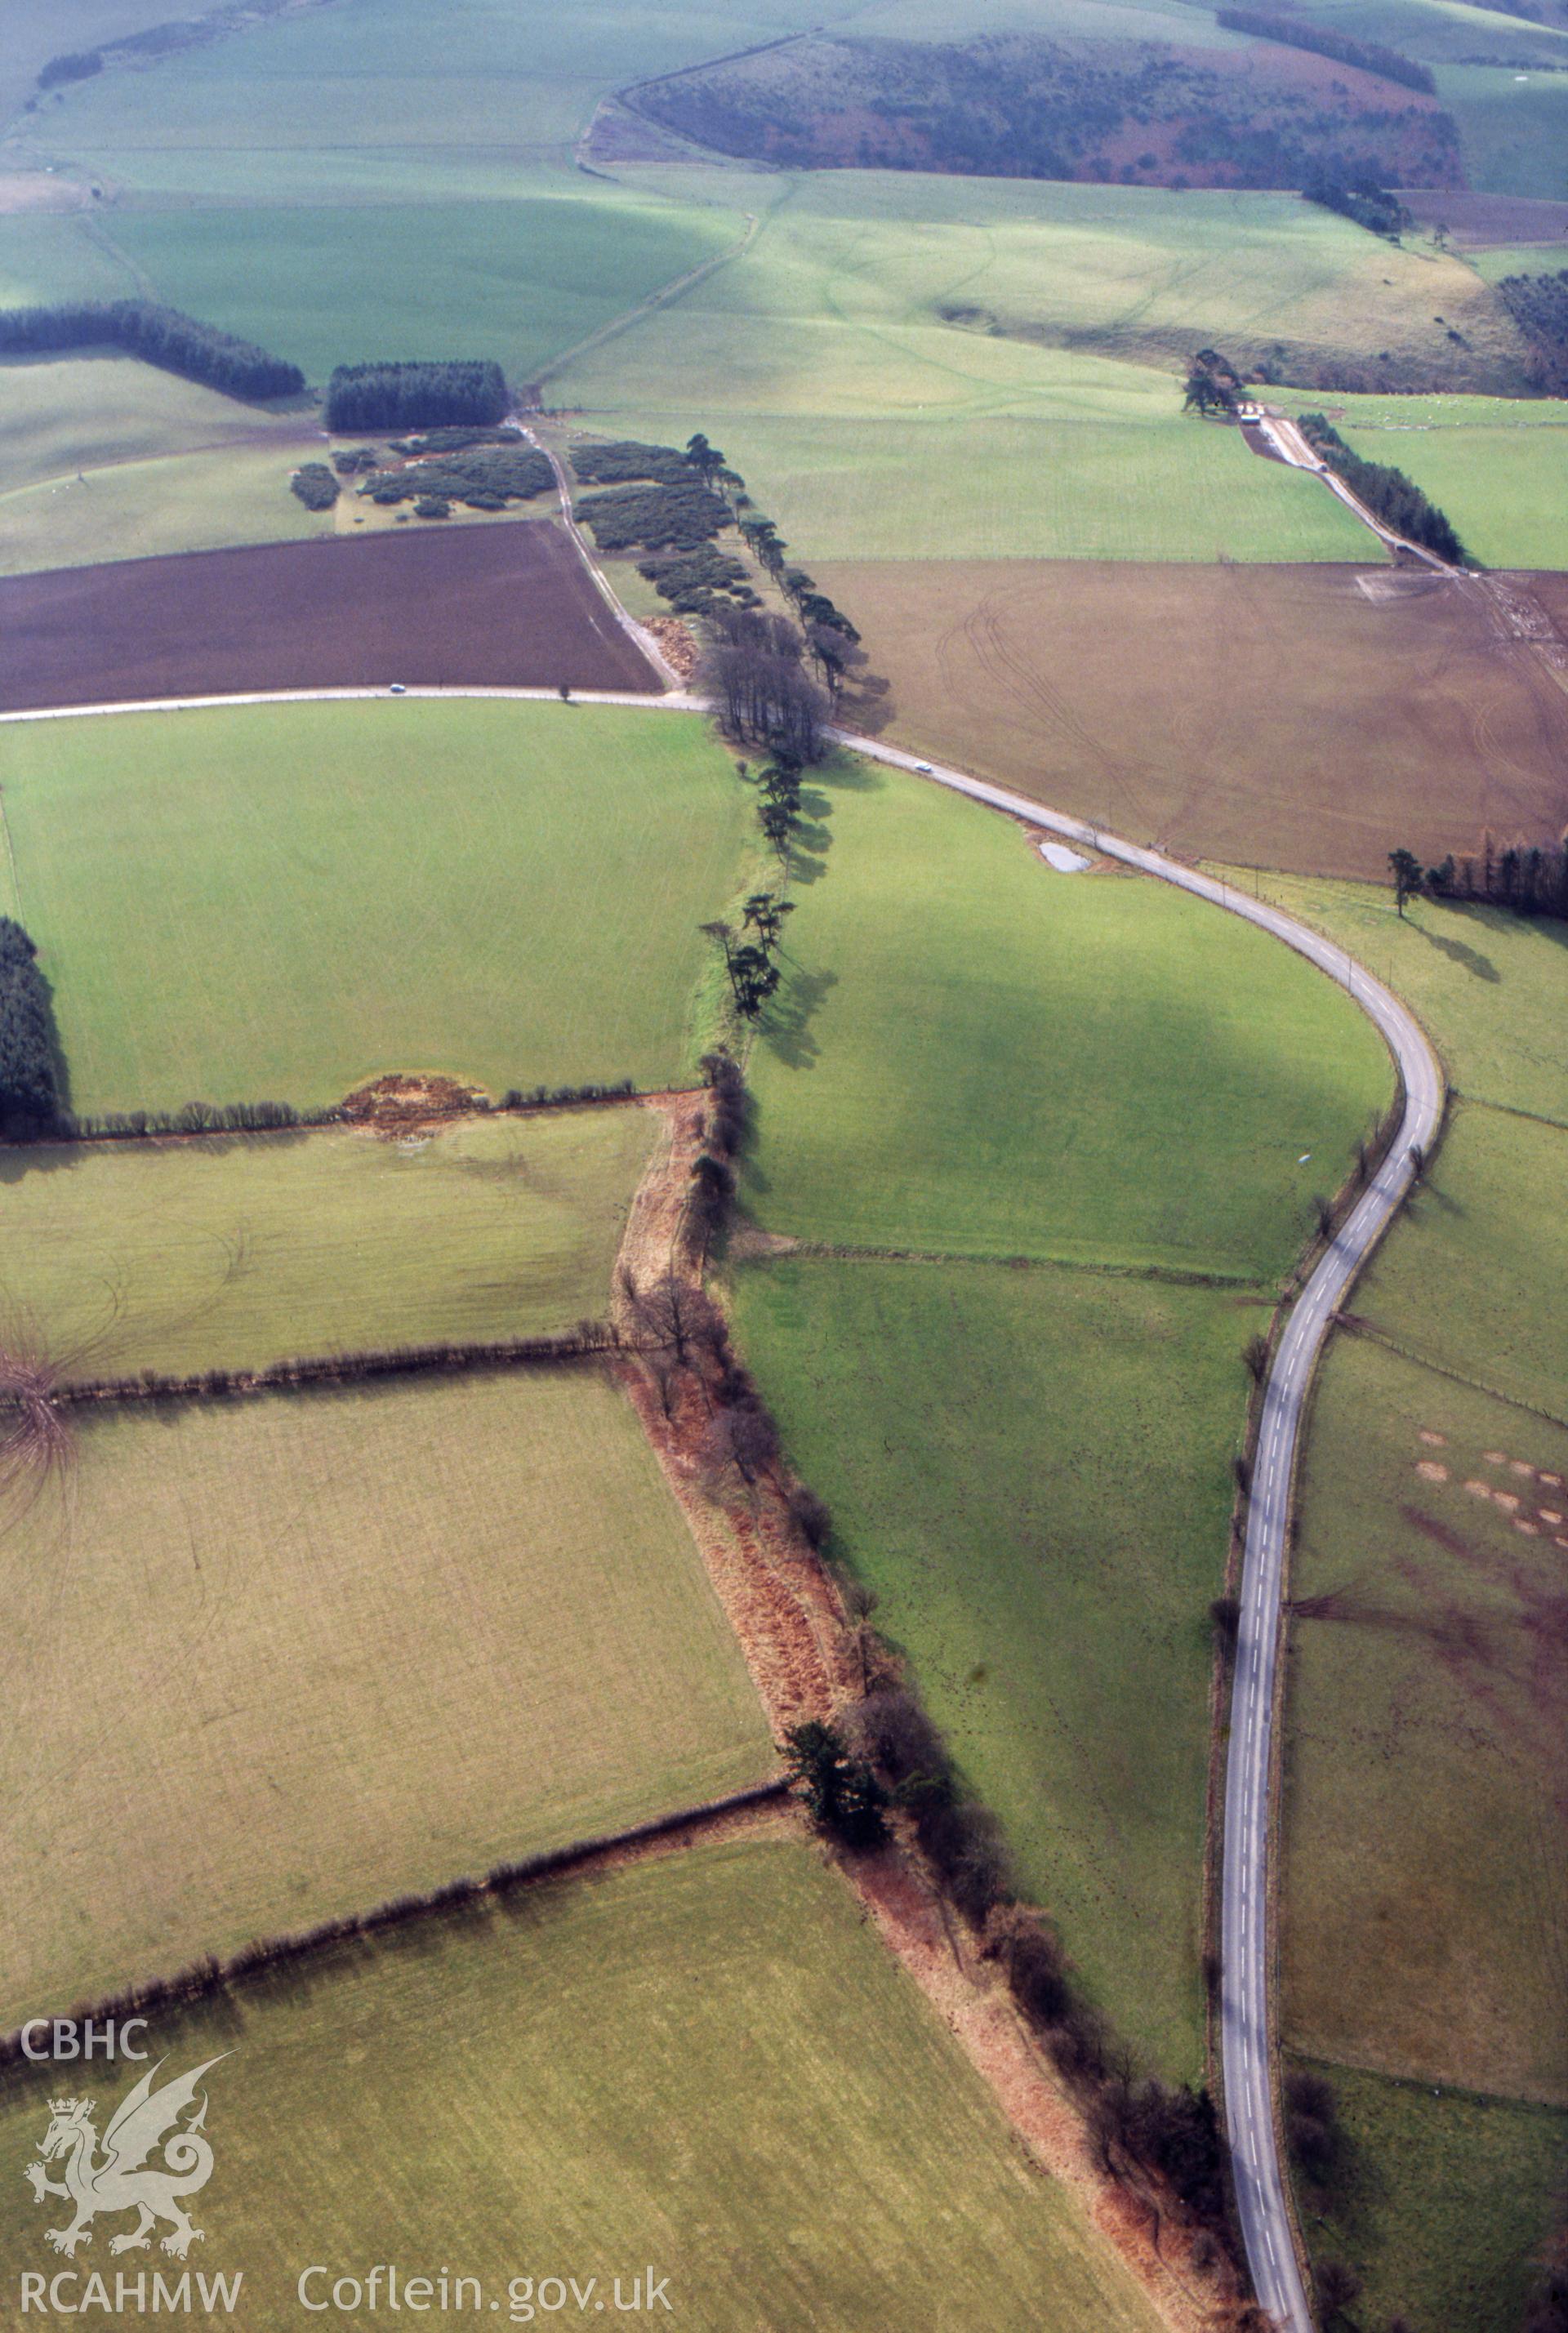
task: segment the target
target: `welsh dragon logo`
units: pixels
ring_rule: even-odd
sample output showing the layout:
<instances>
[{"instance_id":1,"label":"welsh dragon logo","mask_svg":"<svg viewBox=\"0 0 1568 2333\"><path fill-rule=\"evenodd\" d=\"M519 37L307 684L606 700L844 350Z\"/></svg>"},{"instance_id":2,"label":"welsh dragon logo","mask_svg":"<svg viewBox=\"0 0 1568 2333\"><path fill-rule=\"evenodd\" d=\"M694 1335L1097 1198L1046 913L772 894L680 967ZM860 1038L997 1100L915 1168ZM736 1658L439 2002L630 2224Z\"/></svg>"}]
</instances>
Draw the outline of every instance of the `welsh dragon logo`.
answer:
<instances>
[{"instance_id":1,"label":"welsh dragon logo","mask_svg":"<svg viewBox=\"0 0 1568 2333\"><path fill-rule=\"evenodd\" d=\"M91 2242L91 2223L100 2214L136 2210L139 2216L136 2227L110 2240L113 2255L148 2246L156 2223L168 2221L171 2232L161 2239L161 2250L182 2260L204 2232L194 2227L180 2201L199 2192L210 2177L215 2158L204 2131L207 2095L189 2122L178 2128L178 2119L195 2100L202 2077L220 2059L216 2058L152 2090L162 2059L144 2074L115 2111L101 2139L93 2123L95 2100L72 2097L50 2101L51 2120L40 2146L40 2159L24 2169L36 2203L55 2195L74 2204L74 2216L69 2226L45 2231L46 2242L56 2251L73 2257L78 2245ZM63 2157L63 2181L49 2179L44 2166ZM161 2144L162 2165L148 2165L147 2157Z\"/></svg>"}]
</instances>

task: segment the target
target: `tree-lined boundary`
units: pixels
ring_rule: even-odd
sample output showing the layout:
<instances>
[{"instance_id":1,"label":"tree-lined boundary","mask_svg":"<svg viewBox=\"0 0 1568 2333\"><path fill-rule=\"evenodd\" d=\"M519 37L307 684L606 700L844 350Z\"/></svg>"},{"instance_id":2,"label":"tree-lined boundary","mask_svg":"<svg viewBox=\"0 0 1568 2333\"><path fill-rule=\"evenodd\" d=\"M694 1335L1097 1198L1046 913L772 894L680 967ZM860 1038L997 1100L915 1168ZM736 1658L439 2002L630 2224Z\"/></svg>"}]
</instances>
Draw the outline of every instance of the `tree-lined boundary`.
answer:
<instances>
[{"instance_id":1,"label":"tree-lined boundary","mask_svg":"<svg viewBox=\"0 0 1568 2333\"><path fill-rule=\"evenodd\" d=\"M172 308L142 298L82 301L0 310L0 355L57 354L93 347L113 346L149 363L236 398L262 402L302 394L307 383L301 369L250 342Z\"/></svg>"},{"instance_id":2,"label":"tree-lined boundary","mask_svg":"<svg viewBox=\"0 0 1568 2333\"><path fill-rule=\"evenodd\" d=\"M779 1802L788 1791L787 1778L782 1777L658 1817L614 1833L597 1835L529 1857L499 1863L483 1875L460 1877L429 1891L400 1894L361 1914L344 1915L253 1942L226 1956L205 1955L168 1976L149 1978L62 2011L64 2020L101 2021L198 2003L239 1983L326 1953L335 1946L386 1933L443 1914L471 1912L502 1901L520 1888L564 1876L611 1855L644 1845L696 1836L730 1818ZM0 2068L28 2063L22 2039L32 2028L24 2025L0 2035Z\"/></svg>"}]
</instances>

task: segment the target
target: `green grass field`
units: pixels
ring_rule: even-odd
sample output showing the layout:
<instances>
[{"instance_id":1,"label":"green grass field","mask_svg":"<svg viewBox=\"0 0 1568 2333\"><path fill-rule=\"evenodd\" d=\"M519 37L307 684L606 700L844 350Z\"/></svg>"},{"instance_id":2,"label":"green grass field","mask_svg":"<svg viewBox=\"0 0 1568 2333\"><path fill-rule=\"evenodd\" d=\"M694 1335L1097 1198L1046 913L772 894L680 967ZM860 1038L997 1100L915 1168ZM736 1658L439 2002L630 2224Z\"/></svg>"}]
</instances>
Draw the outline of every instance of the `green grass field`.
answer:
<instances>
[{"instance_id":1,"label":"green grass field","mask_svg":"<svg viewBox=\"0 0 1568 2333\"><path fill-rule=\"evenodd\" d=\"M1563 2122L1506 2100L1568 2099L1557 1978L1568 1921L1562 1882L1560 1588L1568 1491L1538 1476L1568 1473L1568 1434L1517 1401L1563 1413L1564 1353L1555 1302L1568 1085L1560 928L1486 909L1414 902L1401 923L1386 890L1273 878L1267 888L1337 938L1413 1003L1460 1094L1429 1176L1352 1299L1354 1311L1436 1366L1420 1366L1359 1338L1331 1350L1306 1449L1294 1593L1333 1600L1293 1625L1285 1769L1284 2036L1293 2047L1408 2079L1398 2083L1335 2072L1356 2144L1348 2194L1322 2243L1352 2261L1376 2307L1469 2333L1507 2333L1541 2245L1563 2151ZM1441 1371L1499 1387L1505 1403ZM1452 2084L1492 2095L1489 2104L1453 2095Z\"/></svg>"},{"instance_id":2,"label":"green grass field","mask_svg":"<svg viewBox=\"0 0 1568 2333\"><path fill-rule=\"evenodd\" d=\"M1264 1280L1282 1275L1302 1244L1314 1191L1339 1186L1354 1140L1388 1104L1390 1073L1380 1040L1337 988L1268 937L1165 885L1130 877L1055 875L1015 825L916 779L859 765L819 778L806 799L827 813L808 837L784 988L751 1059L757 1134L742 1184L746 1207L767 1229L815 1241L976 1255L1056 1256Z\"/></svg>"},{"instance_id":3,"label":"green grass field","mask_svg":"<svg viewBox=\"0 0 1568 2333\"><path fill-rule=\"evenodd\" d=\"M117 214L113 238L168 302L293 359L313 380L323 380L335 363L389 355L495 357L516 383L653 292L731 245L743 230L740 216L714 208L678 206L604 187L574 191L563 181L559 191L509 201L188 209Z\"/></svg>"},{"instance_id":4,"label":"green grass field","mask_svg":"<svg viewBox=\"0 0 1568 2333\"><path fill-rule=\"evenodd\" d=\"M284 540L332 531L332 517L312 515L288 490L289 474L303 459L320 456L321 441L312 419L247 406L119 354L107 351L84 359L16 361L0 368L0 574L253 542Z\"/></svg>"},{"instance_id":5,"label":"green grass field","mask_svg":"<svg viewBox=\"0 0 1568 2333\"><path fill-rule=\"evenodd\" d=\"M1439 96L1460 125L1462 154L1468 181L1477 191L1561 200L1568 197L1568 93L1562 78L1568 53L1568 39L1560 33L1551 69L1532 73L1524 82L1520 65L1441 64L1437 74ZM1496 54L1489 37L1471 53Z\"/></svg>"},{"instance_id":6,"label":"green grass field","mask_svg":"<svg viewBox=\"0 0 1568 2333\"><path fill-rule=\"evenodd\" d=\"M412 159L439 149L499 149L514 160L542 154L563 157L602 92L630 78L663 71L819 22L822 10L802 0L750 0L743 14L711 0L675 7L669 0L592 0L570 12L521 14L505 0L458 0L443 10L439 43L432 52L429 14L422 0L349 0L341 8L297 14L192 51L149 73L112 72L71 89L32 133L55 149L90 158L102 147L250 150L265 193L269 150L352 147L409 152Z\"/></svg>"},{"instance_id":7,"label":"green grass field","mask_svg":"<svg viewBox=\"0 0 1568 2333\"><path fill-rule=\"evenodd\" d=\"M1562 1006L1568 973L1568 936L1563 926L1475 905L1414 899L1400 919L1390 889L1371 884L1271 875L1262 879L1262 893L1339 942L1412 1004L1441 1054L1451 1086L1462 1096L1568 1125L1568 1031Z\"/></svg>"},{"instance_id":8,"label":"green grass field","mask_svg":"<svg viewBox=\"0 0 1568 2333\"><path fill-rule=\"evenodd\" d=\"M1228 1464L1245 1407L1240 1347L1265 1316L1227 1296L1061 1270L800 1259L744 1266L735 1282L742 1348L781 1421L791 1460L831 1506L842 1556L878 1596L877 1626L909 1654L925 1700L981 1797L1002 1818L1026 1892L1054 1916L1088 1988L1141 2055L1171 2078L1200 2077L1204 2007L1198 1963L1210 1602L1220 1588L1230 1495Z\"/></svg>"},{"instance_id":9,"label":"green grass field","mask_svg":"<svg viewBox=\"0 0 1568 2333\"><path fill-rule=\"evenodd\" d=\"M78 1109L178 1108L190 1098L330 1103L366 1076L390 1070L447 1070L495 1090L621 1078L657 1087L688 1072L697 1046L689 1003L708 949L696 927L726 903L739 871L750 802L698 720L600 707L415 701L204 710L14 725L0 733L5 808L25 923L43 954Z\"/></svg>"},{"instance_id":10,"label":"green grass field","mask_svg":"<svg viewBox=\"0 0 1568 2333\"><path fill-rule=\"evenodd\" d=\"M1473 555L1487 566L1549 570L1568 567L1568 402L1445 396L1421 398L1335 398L1341 431L1364 457L1402 468L1446 512ZM1540 264L1557 264L1548 252Z\"/></svg>"},{"instance_id":11,"label":"green grass field","mask_svg":"<svg viewBox=\"0 0 1568 2333\"><path fill-rule=\"evenodd\" d=\"M481 2279L485 2308L516 2324L548 2276L595 2278L609 2309L613 2276L666 2278L671 2322L708 2333L765 2326L773 2333L934 2325L967 2333L1153 2333L1159 2321L1112 2251L1059 2187L1030 2166L977 2077L831 1871L789 1838L702 1848L515 1896L504 1910L461 1924L428 1924L342 1956L316 1980L248 1984L216 2013L160 2021L152 2036L179 2068L231 2050L209 2079L209 2130L220 2165L200 2203L209 2236L190 2265L245 2271L244 2306L279 2324L297 2309L296 2279L311 2262L361 2276L371 2261ZM7 2149L19 2165L46 2123L48 2083L12 2081L0 2106ZM14 2290L16 2271L51 2261L38 2232L51 2221L17 2203L0 2223L0 2268Z\"/></svg>"},{"instance_id":12,"label":"green grass field","mask_svg":"<svg viewBox=\"0 0 1568 2333\"><path fill-rule=\"evenodd\" d=\"M1356 2259L1367 2290L1357 2314L1371 2325L1391 2322L1400 2311L1417 2328L1442 2328L1444 2333L1513 2333L1520 2324L1568 2165L1568 2117L1450 2090L1435 2098L1429 2086L1398 2082L1334 2066L1316 2066L1332 2081L1350 2163L1359 2174L1360 2199L1350 2213L1336 2210L1310 2232L1315 2256Z\"/></svg>"},{"instance_id":13,"label":"green grass field","mask_svg":"<svg viewBox=\"0 0 1568 2333\"><path fill-rule=\"evenodd\" d=\"M80 1425L73 1474L23 1512L12 1497L0 1553L6 1589L5 1789L14 1813L3 1858L5 1986L0 2025L272 1934L703 1800L765 1777L774 1754L738 1647L629 1403L610 1381L586 1366L157 1410L138 1406L93 1414Z\"/></svg>"},{"instance_id":14,"label":"green grass field","mask_svg":"<svg viewBox=\"0 0 1568 2333\"><path fill-rule=\"evenodd\" d=\"M1561 58L1568 47L1568 35L1561 27L1538 24L1456 0L1306 0L1300 13L1314 23L1361 40L1383 42L1412 56L1437 63L1481 53L1517 57L1520 63ZM1207 14L1200 0L1183 1L1200 20Z\"/></svg>"},{"instance_id":15,"label":"green grass field","mask_svg":"<svg viewBox=\"0 0 1568 2333\"><path fill-rule=\"evenodd\" d=\"M255 1367L299 1355L546 1333L607 1312L613 1262L633 1189L659 1126L651 1112L617 1109L452 1125L428 1136L388 1141L357 1130L36 1149L0 1154L0 1305L76 1378Z\"/></svg>"},{"instance_id":16,"label":"green grass field","mask_svg":"<svg viewBox=\"0 0 1568 2333\"><path fill-rule=\"evenodd\" d=\"M587 408L596 427L684 439L697 412L785 531L810 558L1072 556L1137 558L1353 559L1365 533L1308 479L1250 458L1235 436L1183 418L1175 372L1099 353L1101 345L1163 357L1217 312L1236 321L1248 303L1269 320L1269 270L1314 292L1324 323L1342 274L1354 308L1364 260L1270 197L1238 209L1204 199L1197 283L1180 277L1169 196L1140 208L1111 189L1024 187L846 172L787 184L746 255L552 378L552 396ZM944 322L937 311L948 305L994 307L1015 326L1039 317L1050 345ZM1477 296L1469 272L1448 262L1458 302ZM913 220L892 216L895 200L914 206ZM707 173L710 193L724 189L726 173Z\"/></svg>"},{"instance_id":17,"label":"green grass field","mask_svg":"<svg viewBox=\"0 0 1568 2333\"><path fill-rule=\"evenodd\" d=\"M1453 1109L1434 1166L1406 1211L1399 1234L1380 1254L1355 1298L1356 1308L1391 1338L1428 1360L1568 1424L1568 1336L1558 1295L1568 1270L1568 1131L1521 1117L1461 1102Z\"/></svg>"},{"instance_id":18,"label":"green grass field","mask_svg":"<svg viewBox=\"0 0 1568 2333\"><path fill-rule=\"evenodd\" d=\"M1560 1798L1563 1692L1561 1538L1568 1537L1568 1431L1354 1338L1334 1346L1319 1392L1306 1458L1292 1595L1332 1601L1293 1623L1285 1809L1284 2031L1294 2047L1421 2079L1568 2104L1568 2062L1556 1974L1568 1930Z\"/></svg>"}]
</instances>

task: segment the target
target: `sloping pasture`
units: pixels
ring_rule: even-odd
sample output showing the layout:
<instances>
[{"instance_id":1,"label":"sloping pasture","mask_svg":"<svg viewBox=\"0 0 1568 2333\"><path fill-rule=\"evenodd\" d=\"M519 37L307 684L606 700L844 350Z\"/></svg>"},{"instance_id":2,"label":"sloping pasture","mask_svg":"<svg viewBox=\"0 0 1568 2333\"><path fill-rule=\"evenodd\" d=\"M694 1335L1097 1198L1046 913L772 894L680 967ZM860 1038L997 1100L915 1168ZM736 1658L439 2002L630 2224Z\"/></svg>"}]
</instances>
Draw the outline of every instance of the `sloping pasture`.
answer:
<instances>
[{"instance_id":1,"label":"sloping pasture","mask_svg":"<svg viewBox=\"0 0 1568 2333\"><path fill-rule=\"evenodd\" d=\"M724 907L739 876L751 801L699 719L601 707L411 699L90 716L0 726L0 767L24 921L43 951L78 1110L178 1109L190 1099L332 1104L366 1078L389 1071L446 1070L492 1090L620 1080L659 1088L690 1074L699 1044L690 1003L709 951L697 926Z\"/></svg>"}]
</instances>

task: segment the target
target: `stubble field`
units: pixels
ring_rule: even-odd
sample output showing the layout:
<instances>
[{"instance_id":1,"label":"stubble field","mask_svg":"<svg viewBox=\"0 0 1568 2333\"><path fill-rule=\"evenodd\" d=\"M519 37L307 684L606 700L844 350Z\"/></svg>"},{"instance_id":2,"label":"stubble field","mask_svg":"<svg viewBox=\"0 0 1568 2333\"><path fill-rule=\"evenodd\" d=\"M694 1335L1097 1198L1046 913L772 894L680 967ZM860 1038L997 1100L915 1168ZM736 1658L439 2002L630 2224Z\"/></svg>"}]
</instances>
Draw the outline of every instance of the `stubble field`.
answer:
<instances>
[{"instance_id":1,"label":"stubble field","mask_svg":"<svg viewBox=\"0 0 1568 2333\"><path fill-rule=\"evenodd\" d=\"M0 2027L244 1944L763 1781L774 1757L742 1656L628 1401L593 1366L215 1403L95 1409L80 1423L74 1467L25 1505L10 1499L0 1551L6 1605L5 1796L15 1811L3 1859L5 1985Z\"/></svg>"},{"instance_id":2,"label":"stubble field","mask_svg":"<svg viewBox=\"0 0 1568 2333\"><path fill-rule=\"evenodd\" d=\"M859 621L873 666L890 680L894 740L1177 853L1344 876L1384 877L1390 848L1403 842L1434 864L1448 851L1478 847L1483 830L1554 839L1568 815L1568 695L1526 644L1505 637L1475 590L1368 566L1187 566L1091 562L915 561L821 566L818 580Z\"/></svg>"},{"instance_id":3,"label":"stubble field","mask_svg":"<svg viewBox=\"0 0 1568 2333\"><path fill-rule=\"evenodd\" d=\"M39 1147L0 1153L0 1312L14 1332L43 1345L67 1380L157 1372L186 1377L214 1368L246 1370L294 1357L547 1334L608 1312L613 1262L635 1185L659 1128L653 1112L634 1107L457 1123L392 1140L355 1129Z\"/></svg>"},{"instance_id":4,"label":"stubble field","mask_svg":"<svg viewBox=\"0 0 1568 2333\"><path fill-rule=\"evenodd\" d=\"M405 2277L449 2269L479 2279L502 2323L519 2321L542 2278L597 2277L608 2308L612 2280L666 2277L672 2321L708 2333L808 2333L823 2325L930 2324L1034 2333L1045 2309L1054 2333L1152 2333L1159 2322L1112 2251L1059 2187L1031 2167L979 2079L833 1874L794 1838L704 1847L512 1896L502 1907L358 1946L311 1975L245 1985L213 2011L161 2029L185 2065L232 2050L209 2080L209 2127L222 2164L201 2201L212 2234L196 2265L243 2267L245 2296L280 2322L295 2311L298 2272L326 2256L341 2271L397 2259ZM0 2097L6 2150L19 2162L47 2120L46 2084L11 2080ZM0 2224L0 2271L34 2266L44 2214L20 2204Z\"/></svg>"}]
</instances>

